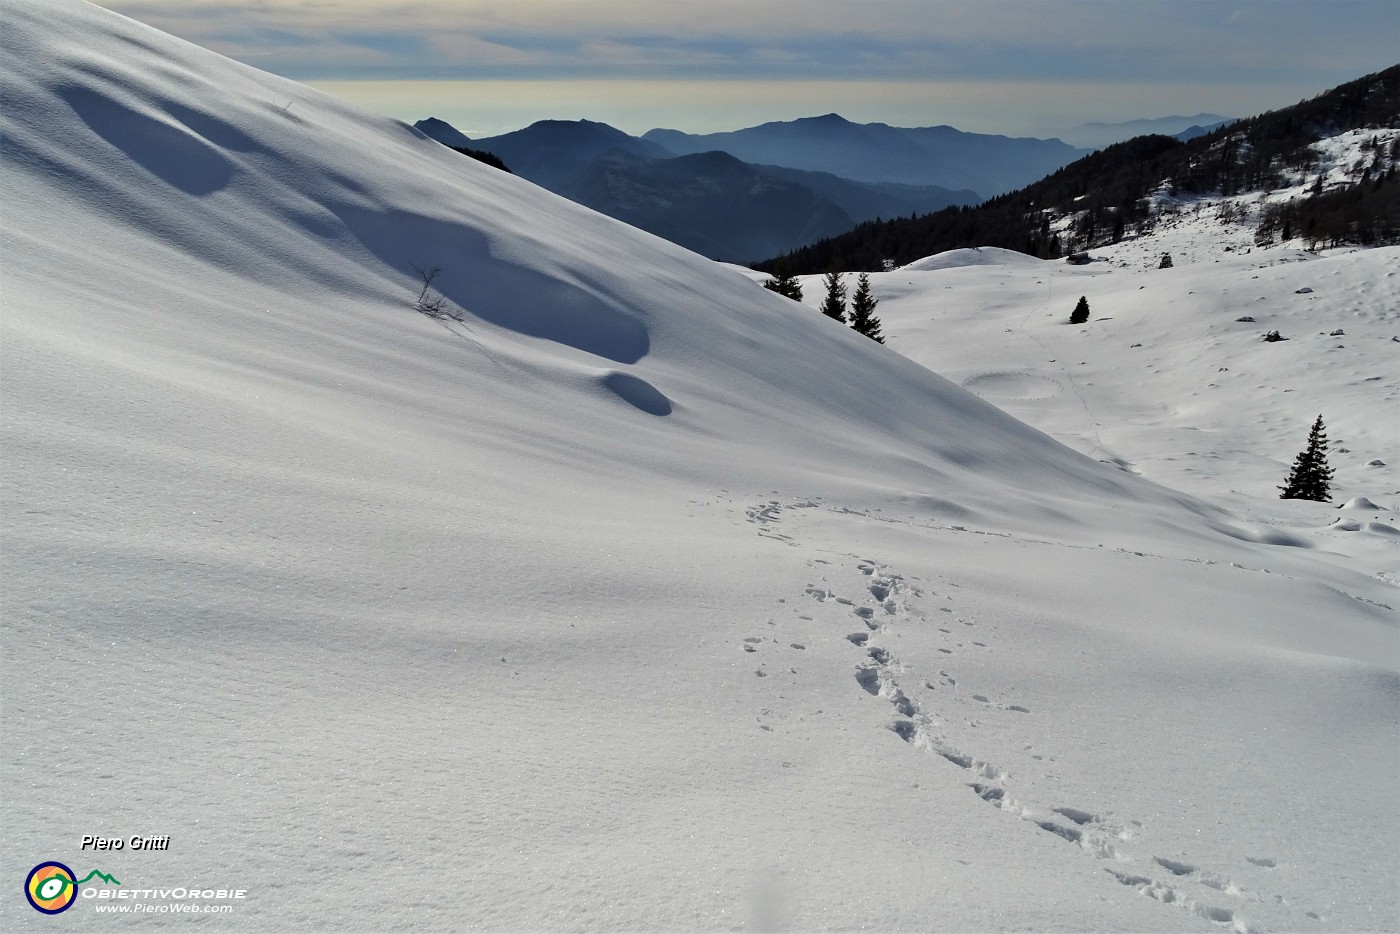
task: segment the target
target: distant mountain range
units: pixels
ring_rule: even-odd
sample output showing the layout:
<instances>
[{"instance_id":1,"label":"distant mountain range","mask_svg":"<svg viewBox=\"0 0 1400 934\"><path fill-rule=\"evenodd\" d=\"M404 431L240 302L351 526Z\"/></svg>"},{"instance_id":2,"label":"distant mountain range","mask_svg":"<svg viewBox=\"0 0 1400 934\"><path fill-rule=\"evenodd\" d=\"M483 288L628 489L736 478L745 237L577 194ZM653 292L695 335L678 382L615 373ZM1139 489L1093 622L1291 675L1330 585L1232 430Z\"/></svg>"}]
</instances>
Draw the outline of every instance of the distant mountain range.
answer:
<instances>
[{"instance_id":1,"label":"distant mountain range","mask_svg":"<svg viewBox=\"0 0 1400 934\"><path fill-rule=\"evenodd\" d=\"M638 138L601 122L546 120L500 136L472 139L440 119L427 118L415 127L448 146L495 155L517 174L560 195L715 259L746 263L791 252L847 232L862 223L924 215L957 205L974 205L1041 180L1089 153L1060 139L1019 138L963 132L948 126L901 128L880 123L858 124L836 114L770 123L729 132L696 135L658 127ZM1220 115L1203 113L1112 123L1089 123L1064 132L1072 142L1095 148L1147 134L1187 141L1233 121Z\"/></svg>"},{"instance_id":2,"label":"distant mountain range","mask_svg":"<svg viewBox=\"0 0 1400 934\"><path fill-rule=\"evenodd\" d=\"M844 232L864 220L927 213L952 205L980 203L982 196L972 189L954 190L934 184L906 184L895 181L858 181L827 172L809 171L780 164L753 164L714 148L679 153L652 140L631 136L607 124L591 121L541 121L511 133L473 140L440 119L428 118L415 126L427 135L453 147L488 152L500 158L514 173L565 197L713 258L747 263Z\"/></svg>"},{"instance_id":3,"label":"distant mountain range","mask_svg":"<svg viewBox=\"0 0 1400 934\"><path fill-rule=\"evenodd\" d=\"M1073 146L1089 149L1101 148L1142 135L1166 135L1185 141L1203 135L1223 125L1233 122L1235 118L1209 113L1201 113L1191 116L1170 116L1113 123L1093 122L1060 131L1054 135Z\"/></svg>"},{"instance_id":4,"label":"distant mountain range","mask_svg":"<svg viewBox=\"0 0 1400 934\"><path fill-rule=\"evenodd\" d=\"M652 129L642 137L678 154L720 149L748 162L826 172L857 181L928 185L977 191L984 199L1026 185L1085 154L1062 141L967 133L948 126L901 128L880 123L856 124L834 113L823 116L771 123L730 132L696 135L668 129Z\"/></svg>"}]
</instances>

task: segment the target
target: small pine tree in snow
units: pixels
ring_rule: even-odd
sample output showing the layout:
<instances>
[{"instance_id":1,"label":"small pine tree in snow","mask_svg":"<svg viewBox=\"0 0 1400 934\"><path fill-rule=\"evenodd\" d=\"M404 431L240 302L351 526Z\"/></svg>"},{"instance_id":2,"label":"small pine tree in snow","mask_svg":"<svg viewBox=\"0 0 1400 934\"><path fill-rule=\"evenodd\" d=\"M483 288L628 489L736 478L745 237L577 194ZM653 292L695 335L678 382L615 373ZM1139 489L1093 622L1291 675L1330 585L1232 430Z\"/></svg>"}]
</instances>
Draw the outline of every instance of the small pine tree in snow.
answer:
<instances>
[{"instance_id":1,"label":"small pine tree in snow","mask_svg":"<svg viewBox=\"0 0 1400 934\"><path fill-rule=\"evenodd\" d=\"M1280 487L1282 499L1301 499L1322 502L1331 502L1330 489L1334 471L1326 462L1327 442L1322 418L1320 414L1313 425L1308 438L1306 449L1298 454L1284 486Z\"/></svg>"},{"instance_id":2,"label":"small pine tree in snow","mask_svg":"<svg viewBox=\"0 0 1400 934\"><path fill-rule=\"evenodd\" d=\"M846 287L839 272L833 271L826 274L824 281L826 295L820 308L823 314L844 324L846 320Z\"/></svg>"},{"instance_id":3,"label":"small pine tree in snow","mask_svg":"<svg viewBox=\"0 0 1400 934\"><path fill-rule=\"evenodd\" d=\"M879 301L871 295L868 276L866 273L861 273L858 279L857 288L851 299L851 325L853 329L879 343L885 343L881 331L881 322L873 313Z\"/></svg>"},{"instance_id":4,"label":"small pine tree in snow","mask_svg":"<svg viewBox=\"0 0 1400 934\"><path fill-rule=\"evenodd\" d=\"M779 268L774 275L763 283L764 288L794 300L801 301L803 297L803 292L800 284L794 276L784 268Z\"/></svg>"},{"instance_id":5,"label":"small pine tree in snow","mask_svg":"<svg viewBox=\"0 0 1400 934\"><path fill-rule=\"evenodd\" d=\"M1165 253L1162 257L1158 268L1162 269L1173 268L1173 263L1172 258L1170 253Z\"/></svg>"},{"instance_id":6,"label":"small pine tree in snow","mask_svg":"<svg viewBox=\"0 0 1400 934\"><path fill-rule=\"evenodd\" d=\"M1069 320L1069 324L1082 324L1087 322L1089 317L1090 311L1086 296L1081 296L1072 313Z\"/></svg>"}]
</instances>

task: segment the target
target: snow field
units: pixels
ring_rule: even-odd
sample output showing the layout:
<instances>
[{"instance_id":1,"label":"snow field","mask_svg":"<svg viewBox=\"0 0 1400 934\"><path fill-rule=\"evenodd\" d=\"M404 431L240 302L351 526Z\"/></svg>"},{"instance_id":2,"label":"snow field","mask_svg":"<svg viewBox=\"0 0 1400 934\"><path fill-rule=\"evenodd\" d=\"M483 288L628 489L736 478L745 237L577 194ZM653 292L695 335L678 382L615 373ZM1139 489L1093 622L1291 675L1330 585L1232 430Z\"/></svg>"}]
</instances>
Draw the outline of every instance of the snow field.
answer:
<instances>
[{"instance_id":1,"label":"snow field","mask_svg":"<svg viewBox=\"0 0 1400 934\"><path fill-rule=\"evenodd\" d=\"M3 1L0 381L4 653L0 653L0 874L17 882L43 858L87 865L81 835L170 834L170 851L113 855L98 866L131 887L218 880L250 893L221 923L238 930L1236 930L1385 930L1400 914L1392 884L1399 862L1394 587L1378 577L1381 534L1320 530L1319 516L1387 522L1380 510L1262 506L1267 470L1249 461L1238 499L1186 482L1122 424L1151 398L1098 399L1086 383L1151 384L1138 370L1066 371L1090 338L1031 311L1046 280L1115 319L1112 276L1002 264L875 277L895 354L697 257L450 152L409 130L78 2ZM930 294L986 325L983 351L933 375L915 340ZM1387 429L1357 394L1357 417L1333 432L1360 455L1385 457ZM461 321L417 314L415 265L443 265L437 288ZM1343 491L1388 507L1382 473L1346 468ZM53 923L13 897L0 903L4 930L53 929ZM1021 417L1017 405L1061 412L1033 429L954 384L966 381ZM1360 253L1338 281L1361 304L1373 278ZM83 901L61 919L74 931L108 924ZM1018 313L1031 345L1006 339ZM152 913L142 928L185 923Z\"/></svg>"}]
</instances>

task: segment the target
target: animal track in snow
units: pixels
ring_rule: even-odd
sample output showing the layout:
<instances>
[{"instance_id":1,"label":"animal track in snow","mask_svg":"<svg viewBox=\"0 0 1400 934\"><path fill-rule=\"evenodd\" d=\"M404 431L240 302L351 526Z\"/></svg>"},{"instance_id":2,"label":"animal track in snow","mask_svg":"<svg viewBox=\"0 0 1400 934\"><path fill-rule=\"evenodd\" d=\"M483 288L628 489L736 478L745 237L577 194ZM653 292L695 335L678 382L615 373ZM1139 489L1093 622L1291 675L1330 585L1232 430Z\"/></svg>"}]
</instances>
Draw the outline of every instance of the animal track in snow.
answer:
<instances>
[{"instance_id":1,"label":"animal track in snow","mask_svg":"<svg viewBox=\"0 0 1400 934\"><path fill-rule=\"evenodd\" d=\"M945 586L915 588L878 561L857 557L854 565L809 558L809 565L821 562L804 592L818 603L836 603L861 620L871 632L832 632L863 652L853 673L862 691L891 705L883 726L913 748L932 752L959 770L978 799L1115 866L1137 865L1137 874L1110 870L1121 885L1235 932L1258 932L1233 909L1201 901L1219 896L1266 901L1263 897L1246 893L1234 882L1182 858L1175 859L1123 852L1121 847L1136 836L1129 822L1119 823L1091 811L1065 806L1051 808L1021 799L1007 771L951 746L935 730L939 720L924 710L936 697L961 708L962 717L985 716L988 708L1030 714L1031 705L1006 703L1009 685L976 685L986 693L970 694L945 670L926 680L908 660L897 658L900 642L891 646L882 633L900 637L899 625L929 623L934 607L952 617L925 631L944 643L938 652L953 656L958 646L951 626L978 627L981 641L966 644L995 651L996 627L981 627L960 608L941 604L953 598L940 592ZM774 499L751 508L749 521L763 526L779 521L783 507ZM1249 856L1250 865L1273 869L1273 860ZM909 677L919 696L907 694L900 682ZM1148 877L1143 868L1162 878L1172 879L1172 885ZM1057 844L1047 844L1052 852L1071 853ZM755 648L765 639L744 643Z\"/></svg>"},{"instance_id":2,"label":"animal track in snow","mask_svg":"<svg viewBox=\"0 0 1400 934\"><path fill-rule=\"evenodd\" d=\"M982 800L1001 810L1007 811L1018 817L1025 817L1029 812L1019 801L1006 792L1006 790L998 785L979 782L972 782L969 786Z\"/></svg>"},{"instance_id":3,"label":"animal track in snow","mask_svg":"<svg viewBox=\"0 0 1400 934\"><path fill-rule=\"evenodd\" d=\"M1214 923L1228 926L1233 934L1261 934L1261 929L1251 925L1230 908L1205 905L1184 895L1173 887L1144 876L1130 874L1108 869L1109 873L1125 886L1135 889L1138 893L1152 898L1166 904L1173 905Z\"/></svg>"},{"instance_id":4,"label":"animal track in snow","mask_svg":"<svg viewBox=\"0 0 1400 934\"><path fill-rule=\"evenodd\" d=\"M856 682L871 695L879 696L881 689L880 669L874 666L863 666L856 669Z\"/></svg>"},{"instance_id":5,"label":"animal track in snow","mask_svg":"<svg viewBox=\"0 0 1400 934\"><path fill-rule=\"evenodd\" d=\"M777 520L782 507L778 501L774 500L763 504L747 507L746 512L749 522L757 524L764 524Z\"/></svg>"},{"instance_id":6,"label":"animal track in snow","mask_svg":"<svg viewBox=\"0 0 1400 934\"><path fill-rule=\"evenodd\" d=\"M1121 842L1133 839L1134 832L1086 810L1065 806L1038 810L1010 793L1008 772L995 765L964 753L940 740L930 731L932 721L898 683L903 669L888 646L871 644L872 633L852 632L843 637L864 652L866 657L855 669L855 679L862 690L889 703L895 716L884 726L908 745L929 750L970 776L969 786L979 799L1073 845L1099 859L1125 862L1133 857L1120 851ZM881 609L891 616L926 619L895 600L900 580L871 560L856 565L876 606L863 606L837 594L830 583L810 584L806 593L820 602L834 602L847 607L875 633L882 631L874 621ZM1187 898L1181 891L1143 876L1122 875L1121 882L1164 903L1186 908L1196 915L1239 932L1251 930L1232 908L1218 907ZM1228 896L1242 895L1240 888L1225 878L1200 871L1190 863L1158 857L1155 864L1175 876ZM1030 706L993 702L991 693L964 695L980 705L1027 714ZM940 669L937 678L914 681L928 690L957 686L957 678ZM963 626L974 627L976 622L963 617L955 617ZM939 652L953 656L955 645L951 642ZM945 637L953 634L948 625L937 627ZM939 607L952 615L951 607Z\"/></svg>"},{"instance_id":7,"label":"animal track in snow","mask_svg":"<svg viewBox=\"0 0 1400 934\"><path fill-rule=\"evenodd\" d=\"M907 717L912 717L917 713L917 709L911 700L899 688L894 688L888 698L897 711Z\"/></svg>"},{"instance_id":8,"label":"animal track in snow","mask_svg":"<svg viewBox=\"0 0 1400 934\"><path fill-rule=\"evenodd\" d=\"M977 798L1102 859L1129 860L1114 847L1118 841L1131 839L1132 834L1090 812L1070 807L1037 809L1018 799L1007 786L1011 776L999 767L949 746L932 732L933 720L898 682L909 674L889 646L870 644L884 630L878 620L887 625L925 620L932 607L916 611L900 599L902 594L922 595L876 561L859 559L854 570L859 572L870 601L864 602L837 595L845 586L836 575L841 568L823 561L820 580L809 582L804 593L819 603L834 603L848 608L871 632L836 633L865 653L853 674L861 690L888 703L892 716L884 726L911 747L930 750L965 774ZM1251 929L1232 910L1188 899L1181 891L1144 877L1123 875L1118 881L1162 902L1185 908L1198 916L1242 933ZM961 695L956 692L958 679L941 669L935 678L910 682L928 690L943 688L950 703L1030 713L1029 705L993 701L997 692ZM1183 861L1158 859L1155 865L1190 884L1201 884L1201 891L1237 896L1239 886ZM749 522L763 526L778 522L783 507L774 499L751 508ZM954 620L970 628L977 624L948 606L937 607L953 617L941 628L943 637L951 637ZM948 638L940 653L953 656L956 640ZM744 646L754 651L767 639L745 639ZM977 648L990 648L984 639ZM1190 870L1179 874L1172 867Z\"/></svg>"},{"instance_id":9,"label":"animal track in snow","mask_svg":"<svg viewBox=\"0 0 1400 934\"><path fill-rule=\"evenodd\" d=\"M975 759L945 745L934 743L932 747L936 753L951 763L963 769L971 771L979 777L994 782L1005 782L1010 776L1000 768L988 762Z\"/></svg>"},{"instance_id":10,"label":"animal track in snow","mask_svg":"<svg viewBox=\"0 0 1400 934\"><path fill-rule=\"evenodd\" d=\"M1097 817L1091 813L1070 807L1058 807L1050 809L1055 813L1060 815L1070 820L1080 826L1097 821Z\"/></svg>"},{"instance_id":11,"label":"animal track in snow","mask_svg":"<svg viewBox=\"0 0 1400 934\"><path fill-rule=\"evenodd\" d=\"M1154 857L1154 861L1160 866L1175 875L1180 876L1185 876L1196 872L1196 867L1190 864L1161 857Z\"/></svg>"},{"instance_id":12,"label":"animal track in snow","mask_svg":"<svg viewBox=\"0 0 1400 934\"><path fill-rule=\"evenodd\" d=\"M993 803L999 803L1005 800L1005 790L997 786L987 785L979 783L973 783L969 786L984 800Z\"/></svg>"},{"instance_id":13,"label":"animal track in snow","mask_svg":"<svg viewBox=\"0 0 1400 934\"><path fill-rule=\"evenodd\" d=\"M1040 828L1056 835L1072 843L1079 844L1083 838L1083 832L1076 828L1062 826L1052 821L1034 821Z\"/></svg>"},{"instance_id":14,"label":"animal track in snow","mask_svg":"<svg viewBox=\"0 0 1400 934\"><path fill-rule=\"evenodd\" d=\"M1216 873L1202 872L1195 877L1195 881L1205 886L1229 895L1240 897L1251 896L1245 889L1236 883Z\"/></svg>"},{"instance_id":15,"label":"animal track in snow","mask_svg":"<svg viewBox=\"0 0 1400 934\"><path fill-rule=\"evenodd\" d=\"M941 748L936 750L938 754L950 762L964 769L970 769L972 766L972 759L953 750Z\"/></svg>"}]
</instances>

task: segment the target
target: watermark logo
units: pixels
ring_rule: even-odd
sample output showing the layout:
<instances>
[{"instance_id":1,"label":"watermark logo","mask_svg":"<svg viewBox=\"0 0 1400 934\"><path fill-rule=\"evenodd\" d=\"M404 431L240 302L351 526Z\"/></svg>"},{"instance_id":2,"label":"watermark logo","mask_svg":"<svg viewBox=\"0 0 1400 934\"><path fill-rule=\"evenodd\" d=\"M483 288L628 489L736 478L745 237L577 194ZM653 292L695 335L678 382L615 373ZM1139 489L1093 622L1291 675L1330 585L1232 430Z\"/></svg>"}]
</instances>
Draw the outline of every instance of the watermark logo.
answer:
<instances>
[{"instance_id":1,"label":"watermark logo","mask_svg":"<svg viewBox=\"0 0 1400 934\"><path fill-rule=\"evenodd\" d=\"M77 887L96 877L105 882L120 886L120 882L111 876L95 869L82 879L77 879L75 873L66 865L56 861L46 861L35 866L27 876L24 888L27 900L34 909L42 913L52 915L61 913L71 907L77 895Z\"/></svg>"}]
</instances>

